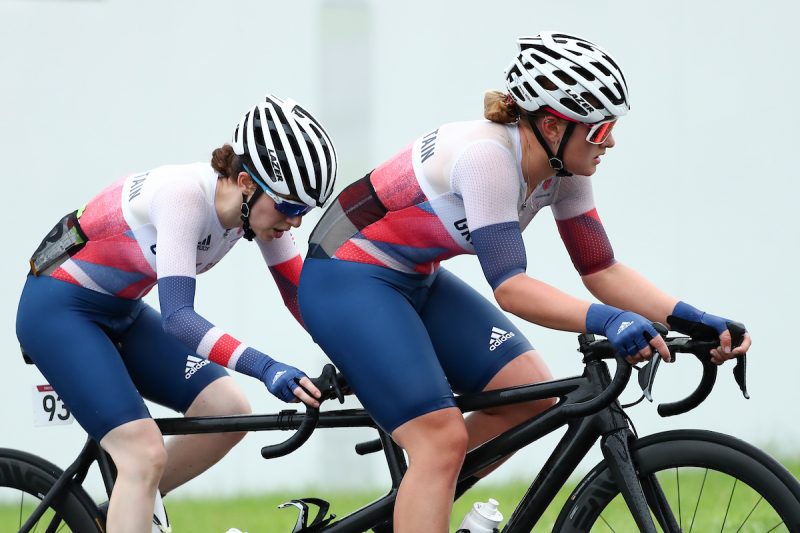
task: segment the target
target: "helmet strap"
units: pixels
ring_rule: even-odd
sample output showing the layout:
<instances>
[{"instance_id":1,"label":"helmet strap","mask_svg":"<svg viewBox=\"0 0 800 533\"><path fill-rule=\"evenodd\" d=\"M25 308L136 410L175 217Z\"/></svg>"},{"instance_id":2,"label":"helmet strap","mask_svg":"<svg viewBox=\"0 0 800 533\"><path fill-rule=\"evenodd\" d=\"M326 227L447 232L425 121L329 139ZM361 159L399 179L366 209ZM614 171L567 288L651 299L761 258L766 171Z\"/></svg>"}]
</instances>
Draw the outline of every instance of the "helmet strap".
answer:
<instances>
[{"instance_id":1,"label":"helmet strap","mask_svg":"<svg viewBox=\"0 0 800 533\"><path fill-rule=\"evenodd\" d=\"M241 214L242 226L244 232L243 237L250 242L256 236L250 225L249 220L250 213L253 205L263 193L263 191L258 185L248 201L246 194L242 194Z\"/></svg>"},{"instance_id":2,"label":"helmet strap","mask_svg":"<svg viewBox=\"0 0 800 533\"><path fill-rule=\"evenodd\" d=\"M556 176L560 177L573 175L564 167L563 156L566 145L576 126L575 122L568 122L564 133L562 137L556 154L554 155L543 135L538 128L535 123L532 116L528 115L528 122L535 136L544 150L548 158L549 165L556 171Z\"/></svg>"}]
</instances>

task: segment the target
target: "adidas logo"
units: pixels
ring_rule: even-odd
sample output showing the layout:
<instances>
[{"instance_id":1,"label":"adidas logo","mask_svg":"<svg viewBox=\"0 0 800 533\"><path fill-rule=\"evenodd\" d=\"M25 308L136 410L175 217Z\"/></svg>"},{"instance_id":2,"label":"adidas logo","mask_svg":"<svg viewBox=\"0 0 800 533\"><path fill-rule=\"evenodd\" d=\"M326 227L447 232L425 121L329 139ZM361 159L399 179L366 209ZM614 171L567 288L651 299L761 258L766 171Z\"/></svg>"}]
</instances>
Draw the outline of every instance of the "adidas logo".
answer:
<instances>
[{"instance_id":1,"label":"adidas logo","mask_svg":"<svg viewBox=\"0 0 800 533\"><path fill-rule=\"evenodd\" d=\"M619 327L617 331L618 336L622 331L623 331L633 324L633 321L629 321L625 322L622 322Z\"/></svg>"},{"instance_id":2,"label":"adidas logo","mask_svg":"<svg viewBox=\"0 0 800 533\"><path fill-rule=\"evenodd\" d=\"M287 372L285 371L278 371L274 376L272 382L273 386L281 376Z\"/></svg>"},{"instance_id":3,"label":"adidas logo","mask_svg":"<svg viewBox=\"0 0 800 533\"><path fill-rule=\"evenodd\" d=\"M491 333L489 343L489 350L492 351L496 350L502 343L511 338L515 336L514 332L508 332L497 327L493 327Z\"/></svg>"},{"instance_id":4,"label":"adidas logo","mask_svg":"<svg viewBox=\"0 0 800 533\"><path fill-rule=\"evenodd\" d=\"M200 251L208 251L210 247L211 237L210 233L206 238L202 240L197 243L197 249Z\"/></svg>"},{"instance_id":5,"label":"adidas logo","mask_svg":"<svg viewBox=\"0 0 800 533\"><path fill-rule=\"evenodd\" d=\"M203 367L209 364L209 360L205 359L192 355L188 355L185 368L185 379L189 379L198 371Z\"/></svg>"}]
</instances>

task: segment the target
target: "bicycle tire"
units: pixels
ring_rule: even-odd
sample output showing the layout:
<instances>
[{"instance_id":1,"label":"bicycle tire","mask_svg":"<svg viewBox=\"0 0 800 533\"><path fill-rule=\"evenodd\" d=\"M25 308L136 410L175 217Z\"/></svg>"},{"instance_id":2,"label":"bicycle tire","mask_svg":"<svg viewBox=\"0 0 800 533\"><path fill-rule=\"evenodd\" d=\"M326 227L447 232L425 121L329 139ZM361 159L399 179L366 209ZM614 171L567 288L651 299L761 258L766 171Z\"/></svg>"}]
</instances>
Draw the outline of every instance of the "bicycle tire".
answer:
<instances>
[{"instance_id":1,"label":"bicycle tire","mask_svg":"<svg viewBox=\"0 0 800 533\"><path fill-rule=\"evenodd\" d=\"M0 490L7 489L20 492L19 500L11 503L22 506L25 495L31 496L27 510L31 512L55 483L64 471L51 463L37 456L17 450L0 448ZM54 501L40 523L49 522L56 513L71 531L79 533L104 532L103 522L97 507L85 491L77 484L70 482L65 486L61 496ZM15 520L16 526L0 523L0 531L17 531L30 515L21 511L21 517ZM62 526L58 531L65 531Z\"/></svg>"},{"instance_id":2,"label":"bicycle tire","mask_svg":"<svg viewBox=\"0 0 800 533\"><path fill-rule=\"evenodd\" d=\"M677 498L673 489L668 496L669 505L682 531L709 531L713 530L748 531L772 531L772 522L778 522L774 531L800 532L800 485L793 475L774 459L754 446L730 436L704 430L675 430L656 434L637 440L632 450L639 479L659 473L659 485L674 484L677 488ZM603 460L578 484L560 513L553 530L564 533L599 531L627 531L630 526L608 523L609 518L621 518L633 521L606 464ZM689 469L688 479L696 485L681 495L681 469ZM713 513L709 522L701 526L697 521L697 512ZM718 477L727 481L716 491L709 483L708 472L712 472L712 483ZM732 504L734 497L746 498L747 502ZM758 509L754 519L767 522L748 523ZM766 509L761 502L766 502L773 510ZM693 502L693 490L698 499ZM709 504L707 499L717 499Z\"/></svg>"}]
</instances>

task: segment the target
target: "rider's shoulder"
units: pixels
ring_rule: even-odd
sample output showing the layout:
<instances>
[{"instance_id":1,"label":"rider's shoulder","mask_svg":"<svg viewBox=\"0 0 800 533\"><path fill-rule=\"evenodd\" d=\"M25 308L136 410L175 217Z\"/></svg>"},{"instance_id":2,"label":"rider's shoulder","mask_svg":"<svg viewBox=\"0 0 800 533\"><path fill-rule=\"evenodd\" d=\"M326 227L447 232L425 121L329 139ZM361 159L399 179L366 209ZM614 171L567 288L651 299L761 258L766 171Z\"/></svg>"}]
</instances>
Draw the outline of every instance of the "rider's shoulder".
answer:
<instances>
[{"instance_id":1,"label":"rider's shoulder","mask_svg":"<svg viewBox=\"0 0 800 533\"><path fill-rule=\"evenodd\" d=\"M214 188L218 175L208 163L199 162L186 164L169 164L156 167L145 173L138 176L134 175L130 179L139 180L144 179L151 188L161 190L165 189L176 190L187 189L207 191Z\"/></svg>"},{"instance_id":2,"label":"rider's shoulder","mask_svg":"<svg viewBox=\"0 0 800 533\"><path fill-rule=\"evenodd\" d=\"M470 121L454 122L445 124L439 128L439 132L443 139L447 139L451 142L459 144L464 148L474 144L488 142L497 144L513 152L514 143L513 136L513 126L495 123L487 120L472 120Z\"/></svg>"}]
</instances>

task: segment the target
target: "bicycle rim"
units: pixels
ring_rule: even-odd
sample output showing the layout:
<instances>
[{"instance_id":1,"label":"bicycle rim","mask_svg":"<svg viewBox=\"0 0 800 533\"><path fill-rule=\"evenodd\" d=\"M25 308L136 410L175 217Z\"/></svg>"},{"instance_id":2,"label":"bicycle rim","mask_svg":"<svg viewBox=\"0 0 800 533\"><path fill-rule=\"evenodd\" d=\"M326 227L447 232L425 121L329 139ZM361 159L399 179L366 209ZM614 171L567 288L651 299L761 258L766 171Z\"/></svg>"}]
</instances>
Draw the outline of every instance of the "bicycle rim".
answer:
<instances>
[{"instance_id":1,"label":"bicycle rim","mask_svg":"<svg viewBox=\"0 0 800 533\"><path fill-rule=\"evenodd\" d=\"M31 515L60 474L60 470L43 459L25 453L12 450L0 450L0 532L17 532ZM78 533L102 531L93 509L94 505L89 498L79 487L67 486L62 493L51 505L30 531L38 532L74 532Z\"/></svg>"},{"instance_id":2,"label":"bicycle rim","mask_svg":"<svg viewBox=\"0 0 800 533\"><path fill-rule=\"evenodd\" d=\"M663 493L672 516L682 532L778 532L797 531L800 526L800 502L797 496L800 488L788 472L762 452L734 438L708 432L693 432L686 431L656 436L650 441L643 440L636 453L639 477L645 487L649 479L655 479ZM608 470L601 464L581 484L572 497L572 503L559 519L560 531L624 532L637 530L635 523ZM658 531L665 531L651 512Z\"/></svg>"}]
</instances>

